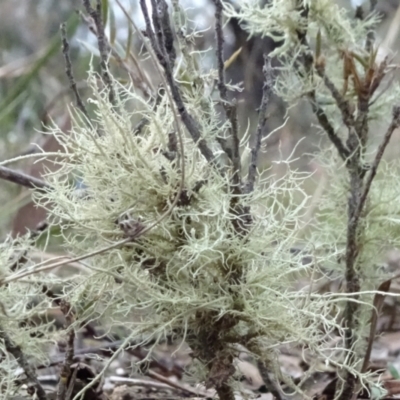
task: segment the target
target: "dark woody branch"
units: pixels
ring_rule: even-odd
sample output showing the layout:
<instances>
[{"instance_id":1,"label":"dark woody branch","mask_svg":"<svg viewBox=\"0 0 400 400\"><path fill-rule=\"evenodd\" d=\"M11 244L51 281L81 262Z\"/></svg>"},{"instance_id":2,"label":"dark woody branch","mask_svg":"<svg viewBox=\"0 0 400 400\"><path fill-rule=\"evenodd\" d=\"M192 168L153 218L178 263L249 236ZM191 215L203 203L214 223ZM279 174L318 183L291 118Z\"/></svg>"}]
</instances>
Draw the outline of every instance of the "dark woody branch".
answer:
<instances>
[{"instance_id":1,"label":"dark woody branch","mask_svg":"<svg viewBox=\"0 0 400 400\"><path fill-rule=\"evenodd\" d=\"M158 52L164 56L165 58L167 53L165 48L164 45L164 38L159 18L159 14L158 5L155 0L151 0L152 8L152 20L154 28L154 32L155 34L154 38L158 45Z\"/></svg>"},{"instance_id":2,"label":"dark woody branch","mask_svg":"<svg viewBox=\"0 0 400 400\"><path fill-rule=\"evenodd\" d=\"M75 320L71 305L64 300L60 300L60 311L64 314L66 321L66 328L69 329L67 341L67 346L65 354L65 358L63 364L61 368L60 377L59 383L57 391L57 400L69 400L68 392L71 391L74 384L72 377L72 372L71 367L74 362L74 351L75 335L75 331L72 326Z\"/></svg>"},{"instance_id":3,"label":"dark woody branch","mask_svg":"<svg viewBox=\"0 0 400 400\"><path fill-rule=\"evenodd\" d=\"M307 95L314 113L317 118L319 123L326 133L328 137L337 150L341 158L346 161L350 154L349 150L346 147L332 125L322 106L318 103L315 90L311 90ZM307 40L307 28L297 31L297 35L299 42L305 49L301 58L301 63L303 64L306 74L312 74L314 66L314 58ZM309 11L308 7L302 7L302 17L307 20Z\"/></svg>"},{"instance_id":4,"label":"dark woody branch","mask_svg":"<svg viewBox=\"0 0 400 400\"><path fill-rule=\"evenodd\" d=\"M109 91L109 101L114 105L116 98L115 92L111 76L108 69L108 61L111 51L105 33L104 26L101 15L102 15L101 8L101 0L96 0L96 10L91 5L90 0L83 0L83 4L87 12L93 20L96 27L96 35L98 44L98 48L100 53L100 63L102 78Z\"/></svg>"},{"instance_id":5,"label":"dark woody branch","mask_svg":"<svg viewBox=\"0 0 400 400\"><path fill-rule=\"evenodd\" d=\"M222 146L222 148L231 160L233 165L233 170L232 181L236 192L241 190L241 164L239 148L240 144L238 131L237 110L236 104L229 102L228 97L228 93L225 81L225 67L223 59L223 50L224 40L222 22L222 9L223 9L221 0L213 0L216 9L215 14L216 24L215 22L216 41L217 45L216 52L218 67L218 88L227 119L230 121L230 135L232 142L232 150L227 152Z\"/></svg>"},{"instance_id":6,"label":"dark woody branch","mask_svg":"<svg viewBox=\"0 0 400 400\"><path fill-rule=\"evenodd\" d=\"M212 0L216 8L215 13L215 17L216 21L215 26L217 47L216 52L217 59L218 65L218 87L221 99L225 102L229 101L228 100L226 83L225 82L225 71L223 57L223 46L224 42L222 22L222 4L220 0Z\"/></svg>"},{"instance_id":7,"label":"dark woody branch","mask_svg":"<svg viewBox=\"0 0 400 400\"><path fill-rule=\"evenodd\" d=\"M69 43L67 38L66 25L63 23L61 26L62 48L62 52L64 56L66 66L65 70L69 81L70 88L75 96L76 103L78 108L84 115L89 120L89 116L85 104L84 104L78 91L77 85L73 75L72 69L72 65L71 60L69 54Z\"/></svg>"},{"instance_id":8,"label":"dark woody branch","mask_svg":"<svg viewBox=\"0 0 400 400\"><path fill-rule=\"evenodd\" d=\"M347 101L335 86L334 84L326 74L324 68L320 65L316 65L316 71L323 81L326 87L330 92L336 103L341 113L343 121L348 129L351 130L353 127L355 122L351 110L349 102Z\"/></svg>"},{"instance_id":9,"label":"dark woody branch","mask_svg":"<svg viewBox=\"0 0 400 400\"><path fill-rule=\"evenodd\" d=\"M363 246L360 240L365 229L360 221L372 183L385 150L395 129L400 126L400 106L394 108L392 121L377 151L370 172L365 180L364 154L369 134L368 118L371 98L386 74L387 59L376 67L372 45L373 37L367 37L366 47L370 52L372 57L366 66L364 76L360 76L354 64L355 54L344 54L345 58L345 74L354 78L354 88L357 95L357 113L354 117L351 105L336 88L330 79L326 76L323 64L315 60L307 40L307 23L304 29L298 32L298 38L304 49L302 61L306 74L312 77L314 70L318 74L331 94L342 117L344 123L348 129L348 136L346 146L336 134L325 113L317 103L315 90L308 94L315 112L320 123L337 149L341 158L345 160L349 178L349 195L347 207L348 217L347 222L345 264L345 272L346 290L353 300L357 300L361 289L363 276L359 271L359 256ZM359 322L359 304L355 301L347 301L344 308L344 322L345 328L344 347L349 353L348 364L356 362L354 348L357 341L360 327ZM346 371L342 378L343 386L338 394L339 400L351 400L359 389L356 375ZM303 6L302 14L306 23L308 16L308 8ZM371 1L371 9L375 6L377 2Z\"/></svg>"},{"instance_id":10,"label":"dark woody branch","mask_svg":"<svg viewBox=\"0 0 400 400\"><path fill-rule=\"evenodd\" d=\"M285 397L284 397L279 389L277 384L271 378L268 369L266 365L263 361L259 360L257 362L257 366L260 373L265 384L265 385L269 391L274 397L277 400L285 400Z\"/></svg>"},{"instance_id":11,"label":"dark woody branch","mask_svg":"<svg viewBox=\"0 0 400 400\"><path fill-rule=\"evenodd\" d=\"M308 95L312 109L314 113L317 118L319 123L326 133L328 137L332 143L336 148L340 157L345 161L346 161L350 154L349 150L338 135L321 105L318 102L315 91L313 89Z\"/></svg>"},{"instance_id":12,"label":"dark woody branch","mask_svg":"<svg viewBox=\"0 0 400 400\"><path fill-rule=\"evenodd\" d=\"M324 130L332 143L336 148L342 160L346 161L349 156L350 152L349 151L341 139L337 134L329 119L324 110L317 100L315 91L311 91L308 95L312 109L314 113L317 118L320 125Z\"/></svg>"},{"instance_id":13,"label":"dark woody branch","mask_svg":"<svg viewBox=\"0 0 400 400\"><path fill-rule=\"evenodd\" d=\"M174 101L181 119L190 135L199 148L200 151L207 161L215 165L215 156L205 140L202 138L198 122L189 114L184 103L179 89L174 79L172 69L171 60L168 55L163 42L158 42L152 27L149 14L145 0L140 0L140 4L146 25L146 33L150 41L152 49L155 53L158 60L164 71L166 79L171 91L172 97ZM154 26L162 27L161 23L160 25L158 13L152 15L157 19L158 23Z\"/></svg>"},{"instance_id":14,"label":"dark woody branch","mask_svg":"<svg viewBox=\"0 0 400 400\"><path fill-rule=\"evenodd\" d=\"M51 186L45 182L39 179L21 172L15 171L4 166L0 166L0 179L6 180L14 183L31 189L35 189L42 190L51 189Z\"/></svg>"},{"instance_id":15,"label":"dark woody branch","mask_svg":"<svg viewBox=\"0 0 400 400\"><path fill-rule=\"evenodd\" d=\"M258 156L260 151L262 139L262 133L267 121L267 115L266 113L272 91L272 70L270 57L264 56L264 63L263 72L264 76L263 93L261 103L259 110L259 119L257 127L256 134L255 142L251 150L251 159L248 172L248 177L245 189L245 193L249 193L253 191L256 177Z\"/></svg>"}]
</instances>

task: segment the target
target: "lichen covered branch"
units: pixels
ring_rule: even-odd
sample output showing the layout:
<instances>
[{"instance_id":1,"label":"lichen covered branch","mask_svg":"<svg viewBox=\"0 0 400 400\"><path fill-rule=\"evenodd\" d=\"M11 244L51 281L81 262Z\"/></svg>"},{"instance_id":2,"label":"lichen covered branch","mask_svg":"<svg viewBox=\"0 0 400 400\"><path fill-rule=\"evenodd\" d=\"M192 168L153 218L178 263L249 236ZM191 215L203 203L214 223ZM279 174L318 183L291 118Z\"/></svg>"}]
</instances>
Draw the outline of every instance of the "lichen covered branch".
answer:
<instances>
[{"instance_id":1,"label":"lichen covered branch","mask_svg":"<svg viewBox=\"0 0 400 400\"><path fill-rule=\"evenodd\" d=\"M116 103L115 102L115 91L112 80L109 70L109 59L111 52L105 32L103 23L102 18L102 9L101 0L96 0L96 9L93 8L89 0L83 0L84 6L87 12L93 20L96 27L96 33L98 47L100 54L100 64L102 76L104 83L108 89L109 93L109 99L112 104Z\"/></svg>"},{"instance_id":2,"label":"lichen covered branch","mask_svg":"<svg viewBox=\"0 0 400 400\"><path fill-rule=\"evenodd\" d=\"M148 37L149 37L152 48L156 55L158 60L164 71L166 79L171 91L174 102L185 126L192 138L199 148L202 154L206 159L209 162L213 164L215 161L215 156L205 140L201 134L198 122L188 112L183 100L178 86L173 76L171 61L168 56L163 43L156 40L156 36L153 30L150 19L149 14L145 0L140 0L140 4L146 25L146 32ZM158 22L159 17L157 13L152 15ZM161 29L162 25L157 22L157 26Z\"/></svg>"},{"instance_id":3,"label":"lichen covered branch","mask_svg":"<svg viewBox=\"0 0 400 400\"><path fill-rule=\"evenodd\" d=\"M263 131L267 121L267 109L270 99L272 92L272 71L271 60L266 56L264 56L264 65L263 70L264 78L263 89L263 93L260 107L259 108L259 119L256 132L255 138L255 142L251 150L251 159L249 167L247 181L245 189L245 192L248 193L254 190L255 180L256 180L257 164L259 153L261 148Z\"/></svg>"}]
</instances>

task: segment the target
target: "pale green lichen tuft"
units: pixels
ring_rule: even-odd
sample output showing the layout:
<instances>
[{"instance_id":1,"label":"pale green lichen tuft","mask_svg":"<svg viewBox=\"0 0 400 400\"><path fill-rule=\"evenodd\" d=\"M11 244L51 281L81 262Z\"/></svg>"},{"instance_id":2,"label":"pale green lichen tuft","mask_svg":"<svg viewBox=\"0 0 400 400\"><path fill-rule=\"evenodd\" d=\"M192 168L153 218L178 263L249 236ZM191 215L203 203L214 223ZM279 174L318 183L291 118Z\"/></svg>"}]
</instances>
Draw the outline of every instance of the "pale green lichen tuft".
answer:
<instances>
[{"instance_id":1,"label":"pale green lichen tuft","mask_svg":"<svg viewBox=\"0 0 400 400\"><path fill-rule=\"evenodd\" d=\"M153 338L157 341L169 334L187 340L193 349L202 349L205 333L217 328L220 343L249 346L256 356L268 357L276 361L276 348L282 344L300 346L318 357L322 355L318 349L334 329L342 330L335 320L336 305L324 296L313 295L311 300L309 287L299 290L296 283L299 278L308 276L318 265L305 262L303 254L292 250L299 242L297 235L302 229L302 218L308 198L301 186L308 175L291 170L289 162L285 175L279 178L267 174L250 194L234 195L230 189L229 171L223 172L205 160L190 137L183 138L185 171L184 187L177 204L167 216L143 236L90 258L84 265L91 270L67 295L71 303L80 305L81 319L101 319L113 329L122 329L146 342ZM157 109L143 101L133 88L126 89L120 86L117 104L112 107L105 91L98 91L91 76L97 119L86 126L75 115L71 132L65 134L55 126L52 132L65 149L66 156L58 161L60 169L47 175L47 179L54 189L39 197L40 204L47 204L51 211L51 220L65 228L63 236L71 255L77 256L99 250L134 235L137 229L151 225L167 211L178 193L181 178L180 153L172 161L168 156L168 134L174 131L174 118L167 96L163 94ZM235 222L240 218L232 207L232 198L241 209L249 206L252 213L252 224L245 236L236 234ZM201 129L203 136L212 139L206 130L218 131L217 124L202 120ZM133 121L143 117L149 122L140 134L135 134Z\"/></svg>"}]
</instances>

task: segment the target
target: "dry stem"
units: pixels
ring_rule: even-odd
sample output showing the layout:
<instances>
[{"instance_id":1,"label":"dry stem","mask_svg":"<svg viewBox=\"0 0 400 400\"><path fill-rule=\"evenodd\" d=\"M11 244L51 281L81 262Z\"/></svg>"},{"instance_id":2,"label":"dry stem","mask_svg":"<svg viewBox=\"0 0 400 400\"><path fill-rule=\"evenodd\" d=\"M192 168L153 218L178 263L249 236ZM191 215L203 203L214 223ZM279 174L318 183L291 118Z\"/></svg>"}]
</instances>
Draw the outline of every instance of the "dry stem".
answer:
<instances>
[{"instance_id":1,"label":"dry stem","mask_svg":"<svg viewBox=\"0 0 400 400\"><path fill-rule=\"evenodd\" d=\"M32 189L36 189L40 190L51 189L50 185L40 179L34 177L21 172L15 171L6 167L0 166L0 179L6 180L25 187Z\"/></svg>"}]
</instances>

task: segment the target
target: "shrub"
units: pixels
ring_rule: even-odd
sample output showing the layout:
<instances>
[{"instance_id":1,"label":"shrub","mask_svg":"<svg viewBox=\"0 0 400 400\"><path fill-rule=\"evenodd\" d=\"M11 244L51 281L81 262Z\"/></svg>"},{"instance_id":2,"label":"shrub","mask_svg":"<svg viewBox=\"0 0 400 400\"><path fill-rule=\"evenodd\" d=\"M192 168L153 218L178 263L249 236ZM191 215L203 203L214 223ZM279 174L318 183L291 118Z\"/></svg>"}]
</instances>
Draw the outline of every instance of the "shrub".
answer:
<instances>
[{"instance_id":1,"label":"shrub","mask_svg":"<svg viewBox=\"0 0 400 400\"><path fill-rule=\"evenodd\" d=\"M391 69L388 58L379 61L372 31L378 18L372 13L364 18L359 7L355 19L328 0L270 1L266 6L250 0L237 7L214 0L217 68L204 72L199 54L188 50L188 38L179 25L181 8L173 1L171 27L166 1L153 1L154 10L151 16L144 0L139 1L146 25L145 35L137 30L158 72L161 84L154 94L138 85L123 85L111 75L108 65L109 48L99 11L84 3L96 26L101 62L101 76L90 70L88 81L93 93L90 103L95 111L90 115L77 92L78 106L70 112L74 123L68 134L53 125L51 132L65 150L54 159L59 168L45 176L46 183L35 193L39 205L47 209L49 228L58 227L70 258L34 264L30 261L31 241L25 239L3 244L1 289L3 353L14 355L41 397L45 396L26 358L45 358L47 346L60 335L46 323L15 332L33 314L44 313L52 302L61 307L67 318L71 358L75 330L93 320L124 337L124 342L105 365L101 373L73 398L77 399L98 381L112 362L125 348L145 345L155 346L167 337L189 344L198 367L196 378L215 388L221 399L233 399L233 360L243 348L256 359L268 389L278 398L284 398L279 382L306 397L301 387L280 371L277 355L282 345L300 347L313 361L307 376L318 370L319 360L340 369L337 399L346 400L362 388L377 390L366 367L369 357L365 342L376 289L387 277L375 267L388 247L397 246L397 206L391 200L397 197L395 165L380 163L394 129L400 125L400 107L393 107L392 121L376 151L370 144L370 127L373 120L385 120L399 90L396 85L387 90L381 84ZM265 151L264 130L271 93L277 93L291 105L307 98L322 129L334 146L321 151L320 159L331 173L329 188L319 201L315 216L304 229L304 215L309 213L310 199L303 187L310 175L292 168L292 159L282 160L286 172L279 177L270 172L257 173L259 155ZM223 9L226 16L240 19L249 33L270 36L281 44L273 54L265 55L263 94L256 133L252 136L238 125L236 94L240 88L226 83L223 56ZM346 293L320 293L316 285L333 275L344 278ZM3 384L9 397L14 391L12 372L18 362L6 357L2 360ZM66 274L61 279L54 269L77 261L85 270L80 274ZM190 81L182 81L176 74L178 64L189 72ZM71 360L67 357L61 376L69 378ZM272 69L270 56L278 57L278 70ZM59 394L65 392L66 380L60 379ZM18 347L25 355L23 359L11 349ZM332 345L332 335L338 335L342 341ZM297 284L300 278L309 282L300 289ZM36 300L27 308L26 295ZM30 337L39 331L34 343Z\"/></svg>"}]
</instances>

